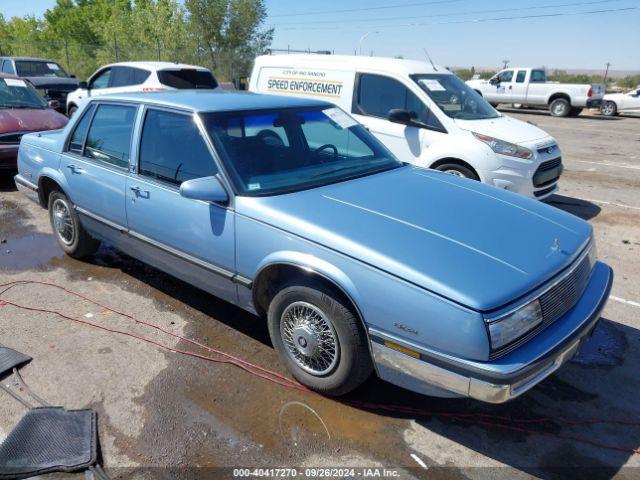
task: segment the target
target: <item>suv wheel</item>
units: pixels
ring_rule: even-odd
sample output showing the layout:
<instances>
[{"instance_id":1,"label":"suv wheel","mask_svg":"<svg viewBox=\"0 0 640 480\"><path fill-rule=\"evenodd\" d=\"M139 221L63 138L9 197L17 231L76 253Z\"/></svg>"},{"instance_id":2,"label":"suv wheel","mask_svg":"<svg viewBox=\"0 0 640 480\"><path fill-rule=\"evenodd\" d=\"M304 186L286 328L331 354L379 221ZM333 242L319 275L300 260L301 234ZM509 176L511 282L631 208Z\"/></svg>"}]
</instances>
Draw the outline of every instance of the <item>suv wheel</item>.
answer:
<instances>
[{"instance_id":1,"label":"suv wheel","mask_svg":"<svg viewBox=\"0 0 640 480\"><path fill-rule=\"evenodd\" d=\"M340 298L322 284L318 283L311 283L307 285L290 285L281 289L271 301L268 312L268 324L271 340L281 360L296 379L304 385L323 394L334 396L346 394L356 388L369 377L373 369L366 335L360 321Z\"/></svg>"},{"instance_id":2,"label":"suv wheel","mask_svg":"<svg viewBox=\"0 0 640 480\"><path fill-rule=\"evenodd\" d=\"M77 213L68 198L61 191L54 191L49 197L48 206L51 225L55 236L59 244L66 254L75 258L80 258L93 254L99 246L99 242L89 235L80 223Z\"/></svg>"}]
</instances>

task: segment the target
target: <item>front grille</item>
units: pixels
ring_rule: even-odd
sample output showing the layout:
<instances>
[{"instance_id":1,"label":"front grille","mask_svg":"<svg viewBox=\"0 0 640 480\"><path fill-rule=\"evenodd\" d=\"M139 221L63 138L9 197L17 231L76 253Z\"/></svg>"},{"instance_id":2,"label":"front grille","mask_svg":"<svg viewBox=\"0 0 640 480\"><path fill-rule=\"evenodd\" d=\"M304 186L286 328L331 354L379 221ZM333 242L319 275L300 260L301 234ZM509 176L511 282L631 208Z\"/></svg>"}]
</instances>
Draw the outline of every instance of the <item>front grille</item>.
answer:
<instances>
[{"instance_id":1,"label":"front grille","mask_svg":"<svg viewBox=\"0 0 640 480\"><path fill-rule=\"evenodd\" d=\"M541 146L537 148L537 152L542 155L547 154L545 155L550 155L554 153L558 148L557 144L553 143L555 144L545 145Z\"/></svg>"},{"instance_id":2,"label":"front grille","mask_svg":"<svg viewBox=\"0 0 640 480\"><path fill-rule=\"evenodd\" d=\"M533 176L533 184L535 188L545 187L557 182L562 172L562 163L561 156L553 159L542 162L536 171ZM545 193L535 192L537 197Z\"/></svg>"},{"instance_id":3,"label":"front grille","mask_svg":"<svg viewBox=\"0 0 640 480\"><path fill-rule=\"evenodd\" d=\"M593 247L589 246L590 251L580 259L578 264L574 264L573 270L560 281L553 286L539 297L543 318L543 322L538 326L513 342L499 349L492 351L488 360L493 360L505 355L528 341L548 326L557 320L569 311L579 300L587 285L594 262Z\"/></svg>"}]
</instances>

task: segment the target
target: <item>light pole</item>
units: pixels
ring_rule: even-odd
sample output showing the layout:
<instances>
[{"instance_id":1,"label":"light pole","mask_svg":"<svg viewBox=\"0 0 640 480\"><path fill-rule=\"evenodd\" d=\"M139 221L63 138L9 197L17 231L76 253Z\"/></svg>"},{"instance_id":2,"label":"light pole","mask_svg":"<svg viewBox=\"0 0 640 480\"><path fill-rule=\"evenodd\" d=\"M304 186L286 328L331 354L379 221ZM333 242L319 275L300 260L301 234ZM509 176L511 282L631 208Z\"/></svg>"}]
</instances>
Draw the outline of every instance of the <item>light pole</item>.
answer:
<instances>
[{"instance_id":1,"label":"light pole","mask_svg":"<svg viewBox=\"0 0 640 480\"><path fill-rule=\"evenodd\" d=\"M359 40L358 46L359 44L358 53L360 55L362 55L362 45L365 38L372 34L377 34L380 32L376 31L372 31L365 33Z\"/></svg>"}]
</instances>

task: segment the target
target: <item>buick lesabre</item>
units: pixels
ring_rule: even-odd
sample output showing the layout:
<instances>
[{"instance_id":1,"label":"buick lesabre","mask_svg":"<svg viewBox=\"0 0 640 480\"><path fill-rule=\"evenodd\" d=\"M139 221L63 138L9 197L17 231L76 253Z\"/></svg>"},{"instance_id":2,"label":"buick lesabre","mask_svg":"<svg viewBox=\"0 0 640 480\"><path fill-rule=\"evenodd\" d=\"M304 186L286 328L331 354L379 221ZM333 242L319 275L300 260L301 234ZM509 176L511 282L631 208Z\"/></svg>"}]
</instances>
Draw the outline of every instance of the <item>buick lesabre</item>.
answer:
<instances>
[{"instance_id":1,"label":"buick lesabre","mask_svg":"<svg viewBox=\"0 0 640 480\"><path fill-rule=\"evenodd\" d=\"M403 164L364 128L336 106L314 100L245 94L186 91L101 97L84 104L64 131L24 135L19 151L17 185L48 209L54 234L66 254L79 258L94 253L100 240L253 313L267 321L274 349L296 380L326 395L349 393L374 372L382 379L421 393L439 396L464 396L495 403L511 400L537 384L571 358L595 327L612 286L612 269L597 260L592 230L587 222L546 204L467 179Z\"/></svg>"}]
</instances>

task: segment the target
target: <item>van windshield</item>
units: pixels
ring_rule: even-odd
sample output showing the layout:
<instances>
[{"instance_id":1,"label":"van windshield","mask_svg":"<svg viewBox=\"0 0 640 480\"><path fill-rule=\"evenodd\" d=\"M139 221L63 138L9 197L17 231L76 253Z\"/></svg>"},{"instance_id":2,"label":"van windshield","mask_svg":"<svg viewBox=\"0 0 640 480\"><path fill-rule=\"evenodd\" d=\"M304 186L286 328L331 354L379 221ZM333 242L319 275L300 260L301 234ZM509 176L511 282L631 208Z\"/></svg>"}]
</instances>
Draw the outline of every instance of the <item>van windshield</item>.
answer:
<instances>
[{"instance_id":1,"label":"van windshield","mask_svg":"<svg viewBox=\"0 0 640 480\"><path fill-rule=\"evenodd\" d=\"M318 187L399 167L403 165L376 139L364 128L339 108L327 106L211 113L202 114L203 121L210 136L241 195L254 196L274 195Z\"/></svg>"},{"instance_id":2,"label":"van windshield","mask_svg":"<svg viewBox=\"0 0 640 480\"><path fill-rule=\"evenodd\" d=\"M415 74L410 77L418 84L446 115L454 119L469 120L476 120L496 118L500 115L486 100L455 75L449 74Z\"/></svg>"}]
</instances>

